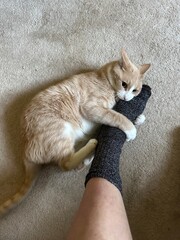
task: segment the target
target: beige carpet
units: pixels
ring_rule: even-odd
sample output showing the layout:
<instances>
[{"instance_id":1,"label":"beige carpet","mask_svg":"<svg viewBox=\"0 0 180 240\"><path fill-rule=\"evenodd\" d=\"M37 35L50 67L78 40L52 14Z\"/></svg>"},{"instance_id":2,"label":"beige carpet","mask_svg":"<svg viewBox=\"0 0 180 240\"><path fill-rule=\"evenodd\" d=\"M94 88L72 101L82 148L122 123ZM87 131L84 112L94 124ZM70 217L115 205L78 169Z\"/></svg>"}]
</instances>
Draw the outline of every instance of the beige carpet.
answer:
<instances>
[{"instance_id":1,"label":"beige carpet","mask_svg":"<svg viewBox=\"0 0 180 240\"><path fill-rule=\"evenodd\" d=\"M80 0L42 1L30 0L0 0L0 72L1 76L0 87L0 203L17 190L23 179L19 120L23 108L38 91L61 79L74 73L100 66L107 62L118 58L121 47L125 47L133 61L138 64L152 62L152 68L145 80L152 88L153 94L146 110L147 123L139 129L137 139L131 143L126 143L121 160L121 174L123 179L124 199L134 239L139 240L180 240L180 74L179 69L180 61L180 2L176 0L138 0L110 1ZM0 240L64 240L72 218L78 206L84 190L84 179L87 171L79 172L62 173L57 167L49 166L43 169L34 188L25 200L16 208L0 221Z\"/></svg>"}]
</instances>

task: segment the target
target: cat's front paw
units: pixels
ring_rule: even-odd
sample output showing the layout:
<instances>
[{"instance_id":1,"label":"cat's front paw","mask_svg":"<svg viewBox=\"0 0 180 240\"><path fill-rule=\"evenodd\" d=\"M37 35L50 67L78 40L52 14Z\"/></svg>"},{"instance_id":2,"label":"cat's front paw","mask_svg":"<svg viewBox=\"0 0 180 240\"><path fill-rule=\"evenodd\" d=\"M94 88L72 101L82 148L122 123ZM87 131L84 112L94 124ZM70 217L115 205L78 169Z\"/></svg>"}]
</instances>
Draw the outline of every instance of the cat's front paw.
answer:
<instances>
[{"instance_id":1,"label":"cat's front paw","mask_svg":"<svg viewBox=\"0 0 180 240\"><path fill-rule=\"evenodd\" d=\"M135 139L137 134L137 131L134 125L131 130L125 131L126 137L127 137L126 141L134 140Z\"/></svg>"},{"instance_id":2,"label":"cat's front paw","mask_svg":"<svg viewBox=\"0 0 180 240\"><path fill-rule=\"evenodd\" d=\"M136 125L140 125L144 123L146 118L144 114L140 114L142 115L139 115L136 119L134 123Z\"/></svg>"}]
</instances>

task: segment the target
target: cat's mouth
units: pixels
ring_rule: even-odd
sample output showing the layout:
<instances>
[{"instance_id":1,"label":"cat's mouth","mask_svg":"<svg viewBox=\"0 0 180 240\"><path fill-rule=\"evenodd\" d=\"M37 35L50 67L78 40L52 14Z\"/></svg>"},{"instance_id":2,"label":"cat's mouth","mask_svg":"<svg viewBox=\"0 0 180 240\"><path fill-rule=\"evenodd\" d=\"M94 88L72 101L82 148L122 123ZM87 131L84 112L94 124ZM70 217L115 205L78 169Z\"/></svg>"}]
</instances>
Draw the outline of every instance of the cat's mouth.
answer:
<instances>
[{"instance_id":1,"label":"cat's mouth","mask_svg":"<svg viewBox=\"0 0 180 240\"><path fill-rule=\"evenodd\" d=\"M117 98L125 101L129 101L133 99L134 96L131 94L129 94L123 91L124 92L118 92L117 94Z\"/></svg>"},{"instance_id":2,"label":"cat's mouth","mask_svg":"<svg viewBox=\"0 0 180 240\"><path fill-rule=\"evenodd\" d=\"M133 99L126 96L117 96L116 100L117 102L120 98L120 100L129 101Z\"/></svg>"},{"instance_id":3,"label":"cat's mouth","mask_svg":"<svg viewBox=\"0 0 180 240\"><path fill-rule=\"evenodd\" d=\"M130 101L132 99L126 99L126 97L122 98L119 99L126 101Z\"/></svg>"}]
</instances>

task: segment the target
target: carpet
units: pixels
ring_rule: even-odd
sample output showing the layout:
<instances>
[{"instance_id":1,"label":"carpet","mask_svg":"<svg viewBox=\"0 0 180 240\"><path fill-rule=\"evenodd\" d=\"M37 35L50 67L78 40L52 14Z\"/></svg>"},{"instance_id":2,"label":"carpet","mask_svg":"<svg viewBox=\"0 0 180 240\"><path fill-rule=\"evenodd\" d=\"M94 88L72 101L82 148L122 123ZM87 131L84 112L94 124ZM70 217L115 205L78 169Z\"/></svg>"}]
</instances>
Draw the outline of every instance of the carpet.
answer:
<instances>
[{"instance_id":1,"label":"carpet","mask_svg":"<svg viewBox=\"0 0 180 240\"><path fill-rule=\"evenodd\" d=\"M150 0L120 0L106 0L98 1L92 0L50 1L0 0L0 72L1 76L0 91L0 200L1 204L7 197L16 192L23 180L22 153L20 133L20 117L24 108L33 96L40 91L66 77L76 73L99 67L105 63L120 58L120 49L124 47L135 64L151 63L152 67L145 79L145 83L152 87L152 96L145 111L147 118L146 124L138 128L138 134L136 139L124 146L120 164L121 174L123 182L123 196L134 240L178 240L180 236L180 98L180 8L180 2L176 0ZM64 239L73 217L79 205L84 189L84 180L88 169L78 173L74 171L66 173L62 172L55 166L46 166L42 170L35 185L24 201L3 218L0 221L0 240L53 240Z\"/></svg>"}]
</instances>

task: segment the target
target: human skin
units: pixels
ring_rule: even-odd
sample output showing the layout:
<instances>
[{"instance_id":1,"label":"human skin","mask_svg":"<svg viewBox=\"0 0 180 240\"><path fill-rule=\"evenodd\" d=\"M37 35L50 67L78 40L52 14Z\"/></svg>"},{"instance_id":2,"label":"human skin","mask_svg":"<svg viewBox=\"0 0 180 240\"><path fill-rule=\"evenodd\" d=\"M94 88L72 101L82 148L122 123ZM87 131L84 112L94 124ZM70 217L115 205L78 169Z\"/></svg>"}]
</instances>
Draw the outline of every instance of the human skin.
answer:
<instances>
[{"instance_id":1,"label":"human skin","mask_svg":"<svg viewBox=\"0 0 180 240\"><path fill-rule=\"evenodd\" d=\"M101 178L92 178L87 184L80 206L76 214L73 222L68 234L67 240L115 240L132 240L132 237L124 205L121 193L114 185L105 179Z\"/></svg>"}]
</instances>

